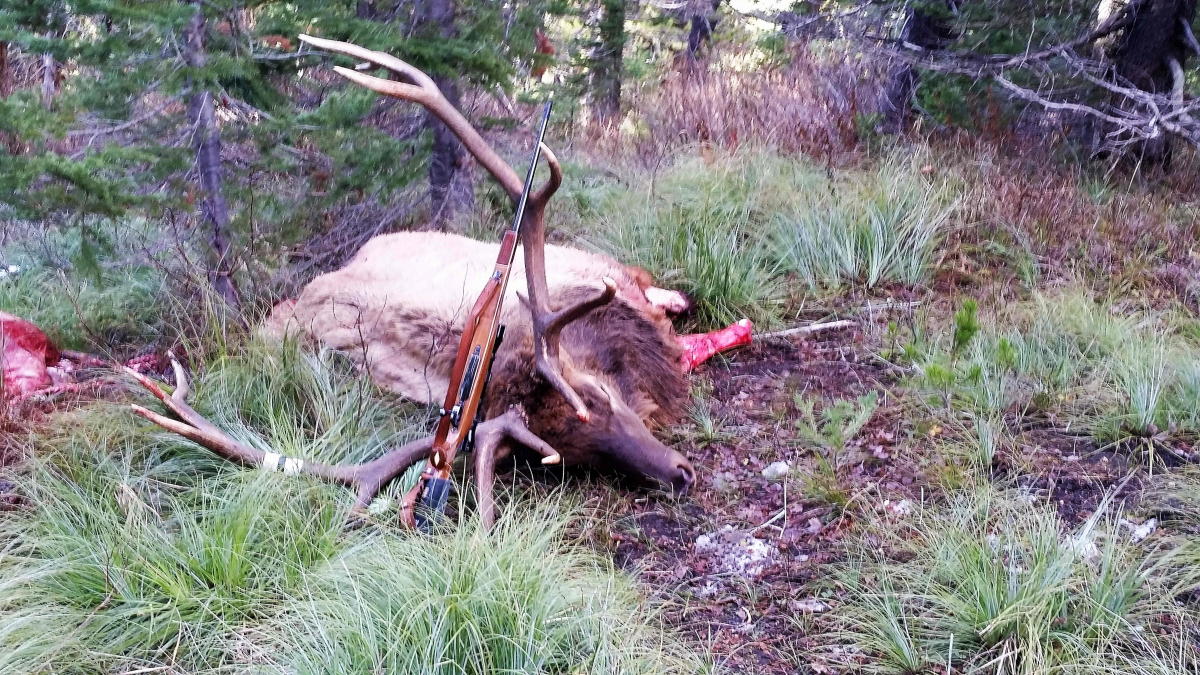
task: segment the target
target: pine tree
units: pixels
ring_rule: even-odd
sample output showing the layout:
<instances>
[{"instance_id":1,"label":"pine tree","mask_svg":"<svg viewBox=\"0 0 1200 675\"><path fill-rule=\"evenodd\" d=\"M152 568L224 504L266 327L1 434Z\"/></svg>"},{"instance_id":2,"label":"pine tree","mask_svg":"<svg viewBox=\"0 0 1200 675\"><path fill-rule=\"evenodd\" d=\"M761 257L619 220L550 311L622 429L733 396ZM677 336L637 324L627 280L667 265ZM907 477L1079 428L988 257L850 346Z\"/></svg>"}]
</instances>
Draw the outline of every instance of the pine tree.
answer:
<instances>
[{"instance_id":1,"label":"pine tree","mask_svg":"<svg viewBox=\"0 0 1200 675\"><path fill-rule=\"evenodd\" d=\"M0 0L0 38L9 60L27 61L48 53L59 67L49 107L37 83L25 82L0 102L0 130L8 151L0 155L0 217L18 218L45 228L77 228L82 242L76 265L86 266L104 246L97 223L135 215L160 220L181 209L203 226L207 269L218 292L234 307L239 301L233 278L245 277L259 256L245 253L252 242L272 251L327 227L318 214L342 202L385 202L420 176L428 159L426 138L393 137L371 123L384 104L374 95L331 78L322 65L325 56L298 54L296 35L303 31L392 53L438 77L467 86L509 87L516 65L534 52L533 31L540 23L540 5L530 4L507 10L484 0L465 0L452 9L464 19L455 34L422 32L412 4L385 0L206 2L178 0L87 0L69 5L59 0Z\"/></svg>"}]
</instances>

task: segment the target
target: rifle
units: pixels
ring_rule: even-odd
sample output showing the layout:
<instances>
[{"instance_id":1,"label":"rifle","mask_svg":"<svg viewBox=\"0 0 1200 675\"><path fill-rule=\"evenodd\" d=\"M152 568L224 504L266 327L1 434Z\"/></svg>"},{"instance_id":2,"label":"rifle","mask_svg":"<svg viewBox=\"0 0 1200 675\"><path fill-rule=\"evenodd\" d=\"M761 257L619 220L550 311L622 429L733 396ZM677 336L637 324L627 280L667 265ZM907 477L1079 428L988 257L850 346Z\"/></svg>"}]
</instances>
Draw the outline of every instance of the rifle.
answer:
<instances>
[{"instance_id":1,"label":"rifle","mask_svg":"<svg viewBox=\"0 0 1200 675\"><path fill-rule=\"evenodd\" d=\"M515 256L517 244L552 105L548 100L545 105L530 165L512 225L504 234L494 270L467 317L450 380L445 402L439 412L439 420L428 462L417 483L401 503L400 516L405 525L428 531L436 518L444 515L451 488L451 466L457 451L469 452L473 445L479 407L496 353L503 339L504 326L500 324L500 313Z\"/></svg>"}]
</instances>

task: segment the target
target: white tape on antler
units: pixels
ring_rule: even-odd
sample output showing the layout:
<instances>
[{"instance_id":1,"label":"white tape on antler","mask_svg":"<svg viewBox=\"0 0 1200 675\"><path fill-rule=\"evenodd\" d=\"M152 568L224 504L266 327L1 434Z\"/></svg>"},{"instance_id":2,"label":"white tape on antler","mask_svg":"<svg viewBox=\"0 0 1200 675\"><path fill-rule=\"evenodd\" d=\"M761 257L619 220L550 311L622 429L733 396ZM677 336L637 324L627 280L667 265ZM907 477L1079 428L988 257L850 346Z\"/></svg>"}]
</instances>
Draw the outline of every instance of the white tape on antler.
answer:
<instances>
[{"instance_id":1,"label":"white tape on antler","mask_svg":"<svg viewBox=\"0 0 1200 675\"><path fill-rule=\"evenodd\" d=\"M286 458L284 461L283 473L286 475L296 475L302 472L304 464L304 460L297 458Z\"/></svg>"},{"instance_id":2,"label":"white tape on antler","mask_svg":"<svg viewBox=\"0 0 1200 675\"><path fill-rule=\"evenodd\" d=\"M261 469L266 472L273 472L278 470L280 460L283 455L276 453L266 452L261 465Z\"/></svg>"}]
</instances>

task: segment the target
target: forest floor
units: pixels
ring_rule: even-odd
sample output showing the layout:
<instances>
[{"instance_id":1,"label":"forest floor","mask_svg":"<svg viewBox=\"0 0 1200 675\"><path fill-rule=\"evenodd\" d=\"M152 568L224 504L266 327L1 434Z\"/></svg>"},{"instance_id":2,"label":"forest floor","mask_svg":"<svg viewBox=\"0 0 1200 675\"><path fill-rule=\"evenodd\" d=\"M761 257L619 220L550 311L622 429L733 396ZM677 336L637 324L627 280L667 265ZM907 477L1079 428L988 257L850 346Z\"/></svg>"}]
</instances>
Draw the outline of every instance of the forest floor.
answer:
<instances>
[{"instance_id":1,"label":"forest floor","mask_svg":"<svg viewBox=\"0 0 1200 675\"><path fill-rule=\"evenodd\" d=\"M583 494L583 517L572 520L570 534L640 581L637 592L690 649L730 673L945 672L1084 672L1113 662L1113 672L1187 673L1200 659L1200 483L1187 461L1200 455L1200 289L1191 204L1168 208L1147 192L1084 185L1079 176L1042 177L980 160L927 172L928 148L874 166L838 172L767 153L733 153L718 162L686 157L657 177L649 194L602 177L572 183L561 236L611 251L662 276L686 279L706 329L749 315L765 328L751 345L718 355L692 372L687 418L660 435L694 462L699 482L682 498L582 472L518 471L502 477L534 495ZM219 507L208 492L253 475L214 463L211 454L154 431L111 402L145 401L135 387L114 387L93 403L84 395L27 408L0 423L0 584L31 589L17 612L0 601L0 646L23 612L41 613L43 588L22 578L20 565L6 566L4 545L27 545L32 561L68 540L83 542L54 593L86 581L105 584L56 628L62 641L96 653L85 628L95 615L127 617L107 594L108 537L172 541L162 563L165 591L146 584L127 607L158 606L164 617L220 599L225 642L197 640L189 671L153 626L128 628L129 648L109 657L107 672L196 672L242 658L248 641L310 586L272 573L265 582L237 566L225 585L177 571L178 513ZM366 386L336 358L255 352L231 340L195 369L203 404L248 436L338 462L406 440L429 421L425 412ZM113 267L107 285L73 285L66 301L50 301L60 277L46 269L0 289L0 308L36 319L58 338L88 334L122 357L165 352L181 301L156 295L153 271ZM371 537L356 531L320 544L294 577L329 566ZM58 537L53 500L86 506L103 528ZM772 338L771 330L834 318L855 321L850 327ZM72 653L55 644L19 663L73 667ZM263 592L269 612L242 611L234 601L248 590ZM381 516L377 530L390 545L418 545ZM276 563L269 548L238 552L266 569ZM362 425L341 425L336 413L369 408ZM181 636L211 625L207 615L177 629ZM308 520L291 525L305 538L321 528ZM330 487L321 504L345 502L346 493ZM1117 616L1114 630L1097 634L1096 621ZM56 458L27 470L39 449ZM77 456L97 465L93 475L72 464ZM1004 669L1010 654L1021 654L1023 668ZM159 520L129 515L131 502ZM218 549L226 533L207 532Z\"/></svg>"},{"instance_id":2,"label":"forest floor","mask_svg":"<svg viewBox=\"0 0 1200 675\"><path fill-rule=\"evenodd\" d=\"M860 326L835 330L813 337L767 339L730 352L697 369L693 377L712 386L711 394L699 401L716 423L708 438L697 442L694 423L680 432L680 447L699 469L700 483L685 500L634 492L618 495L611 538L615 561L642 579L666 605L666 621L712 651L714 658L734 673L795 673L799 666L821 673L822 615L845 600L846 589L828 579L828 567L847 555L841 539L861 528L854 514L867 509L898 523L911 516L915 505L937 497L960 468L933 443L944 430L914 418L898 369L878 358L879 337L891 315L886 311L860 315ZM1019 471L1010 457L998 458L997 481L1007 472L1026 491L1055 506L1066 526L1074 527L1092 515L1108 490L1128 474L1129 462L1122 453L1098 452L1088 439L1031 427L1014 450L1021 455ZM796 426L795 393L828 401L856 398L875 390L882 401L866 426L847 445L831 485L820 485L816 454L802 442ZM768 465L787 461L790 471L780 479L763 477ZM1128 507L1136 505L1136 485L1126 485L1117 499ZM602 489L596 499L614 499L613 492Z\"/></svg>"}]
</instances>

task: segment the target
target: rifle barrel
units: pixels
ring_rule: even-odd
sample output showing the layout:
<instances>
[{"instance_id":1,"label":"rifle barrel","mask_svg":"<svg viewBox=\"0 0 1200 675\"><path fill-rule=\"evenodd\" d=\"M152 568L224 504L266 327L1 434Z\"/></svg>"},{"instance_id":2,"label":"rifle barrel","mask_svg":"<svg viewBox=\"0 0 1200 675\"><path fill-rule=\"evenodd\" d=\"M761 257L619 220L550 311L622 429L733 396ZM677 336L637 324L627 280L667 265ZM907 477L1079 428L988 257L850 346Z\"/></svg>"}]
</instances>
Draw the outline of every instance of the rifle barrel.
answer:
<instances>
[{"instance_id":1,"label":"rifle barrel","mask_svg":"<svg viewBox=\"0 0 1200 675\"><path fill-rule=\"evenodd\" d=\"M521 223L523 219L537 166L540 160L541 148L552 107L552 101L546 101L536 140L533 157L525 180L524 187L517 208L511 230L519 234Z\"/></svg>"}]
</instances>

